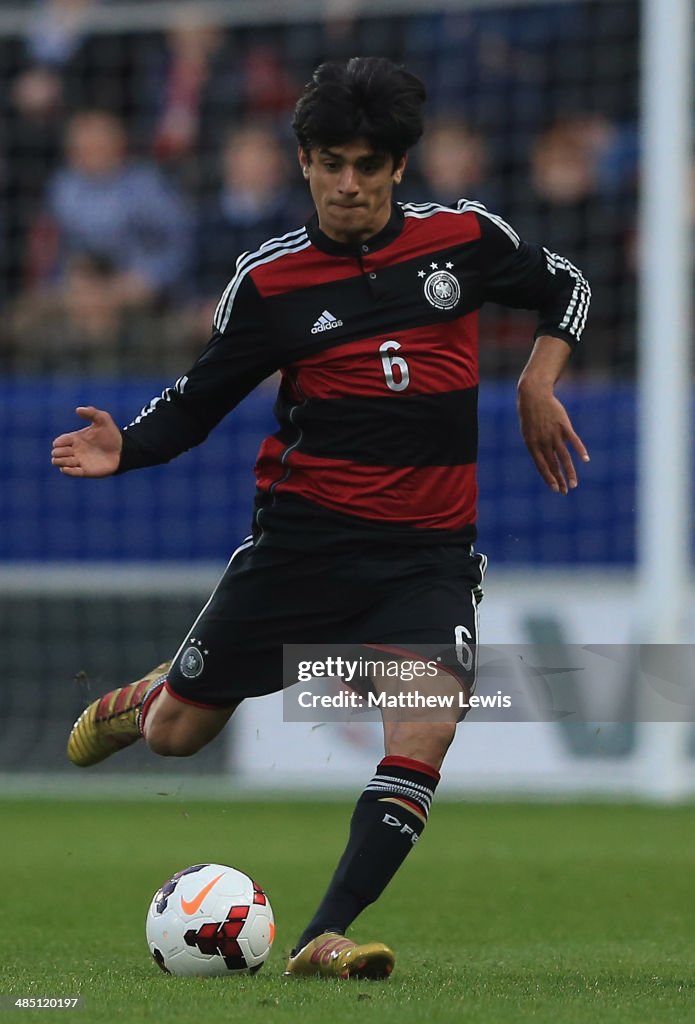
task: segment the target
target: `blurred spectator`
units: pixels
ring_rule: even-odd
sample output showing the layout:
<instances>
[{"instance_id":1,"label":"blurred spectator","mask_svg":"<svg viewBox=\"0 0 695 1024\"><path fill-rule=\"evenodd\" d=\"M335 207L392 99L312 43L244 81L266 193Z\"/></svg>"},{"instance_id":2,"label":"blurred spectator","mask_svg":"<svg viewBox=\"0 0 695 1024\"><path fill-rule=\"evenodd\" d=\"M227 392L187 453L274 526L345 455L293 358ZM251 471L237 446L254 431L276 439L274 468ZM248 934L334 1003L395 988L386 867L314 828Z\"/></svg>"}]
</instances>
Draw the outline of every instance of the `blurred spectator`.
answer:
<instances>
[{"instance_id":1,"label":"blurred spectator","mask_svg":"<svg viewBox=\"0 0 695 1024\"><path fill-rule=\"evenodd\" d=\"M373 10L365 17L365 0L323 0L319 21L313 22L300 17L284 27L282 39L274 39L276 52L282 51L286 56L285 62L291 69L292 81L301 85L310 79L316 66L325 61L345 61L356 54L363 56L388 56L397 61L410 65L410 57L404 44L406 18L396 13L376 14Z\"/></svg>"},{"instance_id":2,"label":"blurred spectator","mask_svg":"<svg viewBox=\"0 0 695 1024\"><path fill-rule=\"evenodd\" d=\"M108 109L120 116L127 116L136 97L133 91L134 69L137 59L137 49L132 34L91 32L92 12L103 0L39 0L21 49L21 63L15 88L23 89L23 75L31 76L36 69L51 73L59 91L59 98L64 109L69 111L88 106Z\"/></svg>"},{"instance_id":3,"label":"blurred spectator","mask_svg":"<svg viewBox=\"0 0 695 1024\"><path fill-rule=\"evenodd\" d=\"M63 113L61 81L54 71L42 68L33 68L16 77L8 94L3 133L6 158L1 186L4 203L5 248L3 253L5 278L3 283L9 295L16 294L25 283L28 234L42 202L47 180L58 163L61 150L61 128Z\"/></svg>"},{"instance_id":4,"label":"blurred spectator","mask_svg":"<svg viewBox=\"0 0 695 1024\"><path fill-rule=\"evenodd\" d=\"M289 71L276 48L268 42L256 42L244 56L245 113L251 117L265 117L273 115L280 117L285 113L292 110L300 91L300 87Z\"/></svg>"},{"instance_id":5,"label":"blurred spectator","mask_svg":"<svg viewBox=\"0 0 695 1024\"><path fill-rule=\"evenodd\" d=\"M608 152L615 133L614 126L603 116L587 114L558 120L535 140L531 156L531 175L534 191L538 197L557 209L567 208L599 194L599 167L602 153Z\"/></svg>"},{"instance_id":6,"label":"blurred spectator","mask_svg":"<svg viewBox=\"0 0 695 1024\"><path fill-rule=\"evenodd\" d=\"M78 52L85 36L91 7L94 6L94 0L42 0L36 6L36 12L27 36L27 49L32 63L45 66L62 67Z\"/></svg>"},{"instance_id":7,"label":"blurred spectator","mask_svg":"<svg viewBox=\"0 0 695 1024\"><path fill-rule=\"evenodd\" d=\"M220 125L238 118L244 101L242 56L222 27L200 5L184 4L177 10L171 27L152 52L143 73L139 92L140 116L139 132L141 149L147 149L156 160L176 171L182 184L193 191L209 183L218 151Z\"/></svg>"},{"instance_id":8,"label":"blurred spectator","mask_svg":"<svg viewBox=\"0 0 695 1024\"><path fill-rule=\"evenodd\" d=\"M203 92L212 74L216 56L223 46L223 34L220 27L203 19L195 8L185 7L175 17L175 23L167 34L168 61L160 96L160 107L152 141L153 154L161 161L174 160L192 153L198 140Z\"/></svg>"},{"instance_id":9,"label":"blurred spectator","mask_svg":"<svg viewBox=\"0 0 695 1024\"><path fill-rule=\"evenodd\" d=\"M573 361L573 368L590 367L595 370L631 368L634 351L634 303L633 284L626 272L627 248L634 217L633 196L605 195L601 188L600 168L605 154L614 141L615 129L611 122L599 115L586 114L559 119L537 137L533 145L524 201L513 218L513 224L523 238L531 242L542 241L551 251L560 252L579 267L590 283L592 290L591 309L586 336Z\"/></svg>"},{"instance_id":10,"label":"blurred spectator","mask_svg":"<svg viewBox=\"0 0 695 1024\"><path fill-rule=\"evenodd\" d=\"M185 3L175 12L172 25L153 54L143 78L140 100L143 113L140 129L141 138L148 140L150 153L161 163L177 173L182 184L190 190L207 190L213 181L219 155L220 125L238 122L245 118L283 114L293 106L298 90L269 38L263 34L226 30L203 5Z\"/></svg>"},{"instance_id":11,"label":"blurred spectator","mask_svg":"<svg viewBox=\"0 0 695 1024\"><path fill-rule=\"evenodd\" d=\"M425 13L376 16L361 0L326 0L314 17L226 26L204 0L162 6L160 28L93 31L94 11L105 0L27 0L31 27L20 36L0 36L0 302L8 311L27 284L41 284L41 292L20 301L25 323L33 305L57 300L51 286L69 280L69 309L80 307L85 333L105 339L104 346L140 359L140 325L171 296L213 304L231 276L238 254L301 224L310 210L290 164L274 171L275 159L256 137L248 172L245 141L226 146L224 128L259 118L272 128L294 102L298 87L320 60L383 52L425 78L433 121L413 157L398 199L448 203L463 196L479 200L507 217L522 234L567 254L590 275L595 297L586 340L573 367L618 361L618 368L633 368L634 200L637 162L637 5L631 0L591 4L576 0L524 4L470 5ZM67 122L77 111L97 109L114 114L108 130L86 128L87 137L106 134L101 165L72 153L59 172ZM481 356L493 373L518 368L522 330L495 310L493 335L498 347ZM183 202L161 175L185 188L200 212L195 239L201 267L186 266L192 236ZM600 108L609 120L569 117L569 113ZM124 134L143 163L126 159ZM93 363L101 346L80 343ZM107 313L114 301L121 309L113 322ZM179 306L177 330L188 338ZM106 289L100 314L96 291ZM46 205L53 218L36 219Z\"/></svg>"},{"instance_id":12,"label":"blurred spectator","mask_svg":"<svg viewBox=\"0 0 695 1024\"><path fill-rule=\"evenodd\" d=\"M485 141L481 133L460 120L452 117L436 119L428 126L420 143L417 161L423 182L415 187L421 194L421 202L431 201L450 206L463 197L495 205L493 191L488 178L488 156Z\"/></svg>"},{"instance_id":13,"label":"blurred spectator","mask_svg":"<svg viewBox=\"0 0 695 1024\"><path fill-rule=\"evenodd\" d=\"M587 30L586 4L570 2L512 6L488 5L465 11L438 11L416 17L409 24L407 43L408 62L411 70L420 72L427 85L430 107L435 112L460 110L464 116L485 127L491 134L505 132L506 152L500 155L511 160L525 147L529 134L537 128L548 108L548 85L569 78L576 82L581 44Z\"/></svg>"},{"instance_id":14,"label":"blurred spectator","mask_svg":"<svg viewBox=\"0 0 695 1024\"><path fill-rule=\"evenodd\" d=\"M74 256L87 254L109 260L115 271L113 289L123 306L144 306L172 297L183 281L189 262L189 220L185 205L154 167L128 161L124 128L116 116L98 111L86 111L73 116L68 127L66 141L66 165L55 174L48 188L48 213L58 231L53 276L64 274L67 260Z\"/></svg>"},{"instance_id":15,"label":"blurred spectator","mask_svg":"<svg viewBox=\"0 0 695 1024\"><path fill-rule=\"evenodd\" d=\"M95 36L89 33L91 11L101 0L43 0L35 5L24 39L4 40L0 60L4 73L4 89L0 91L0 118L3 143L8 158L5 178L2 183L7 206L7 283L10 293L16 293L27 282L27 241L42 203L47 181L59 164L66 118L69 112L84 105L105 107L119 114L127 108L132 76L127 49L117 35Z\"/></svg>"},{"instance_id":16,"label":"blurred spectator","mask_svg":"<svg viewBox=\"0 0 695 1024\"><path fill-rule=\"evenodd\" d=\"M253 250L269 238L281 235L302 226L312 210L306 191L295 188L293 178L298 178L277 135L271 128L260 125L250 125L232 130L227 138L221 155L222 181L218 194L203 206L196 230L195 263L197 270L197 294L206 306L206 317L209 312L209 303L215 303L233 274L237 258L244 252Z\"/></svg>"},{"instance_id":17,"label":"blurred spectator","mask_svg":"<svg viewBox=\"0 0 695 1024\"><path fill-rule=\"evenodd\" d=\"M121 372L175 372L192 353L191 342L179 316L171 317L147 310L123 307L118 273L105 257L82 255L69 259L62 285L36 293L27 293L19 299L6 319L3 332L11 369L24 373L69 373L117 374Z\"/></svg>"},{"instance_id":18,"label":"blurred spectator","mask_svg":"<svg viewBox=\"0 0 695 1024\"><path fill-rule=\"evenodd\" d=\"M38 66L27 69L16 77L12 84L11 94L14 107L21 117L41 123L44 129L50 127L62 113L63 108L62 85L59 75L49 68Z\"/></svg>"}]
</instances>

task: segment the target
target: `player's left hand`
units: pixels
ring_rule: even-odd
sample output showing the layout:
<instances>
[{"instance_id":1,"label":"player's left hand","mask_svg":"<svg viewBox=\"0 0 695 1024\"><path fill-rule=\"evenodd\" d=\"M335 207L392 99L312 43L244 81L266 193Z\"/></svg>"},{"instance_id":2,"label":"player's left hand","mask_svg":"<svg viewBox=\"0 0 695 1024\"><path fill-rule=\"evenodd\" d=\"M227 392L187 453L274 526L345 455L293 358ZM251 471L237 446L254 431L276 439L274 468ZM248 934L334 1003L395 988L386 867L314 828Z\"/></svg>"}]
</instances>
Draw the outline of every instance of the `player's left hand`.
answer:
<instances>
[{"instance_id":1,"label":"player's left hand","mask_svg":"<svg viewBox=\"0 0 695 1024\"><path fill-rule=\"evenodd\" d=\"M574 430L566 410L548 386L539 387L529 383L519 387L517 394L517 404L522 436L540 474L551 490L556 493L566 494L578 486L578 478L568 445L572 446L583 463L590 461L590 456L581 439Z\"/></svg>"}]
</instances>

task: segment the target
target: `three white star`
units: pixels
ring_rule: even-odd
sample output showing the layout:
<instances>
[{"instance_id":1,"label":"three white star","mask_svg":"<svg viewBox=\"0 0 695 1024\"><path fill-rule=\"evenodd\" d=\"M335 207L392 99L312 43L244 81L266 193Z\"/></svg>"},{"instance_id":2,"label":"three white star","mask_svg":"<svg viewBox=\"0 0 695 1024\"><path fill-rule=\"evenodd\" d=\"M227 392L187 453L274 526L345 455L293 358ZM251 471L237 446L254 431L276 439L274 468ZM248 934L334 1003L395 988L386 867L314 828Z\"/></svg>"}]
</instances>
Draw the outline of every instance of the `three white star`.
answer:
<instances>
[{"instance_id":1,"label":"three white star","mask_svg":"<svg viewBox=\"0 0 695 1024\"><path fill-rule=\"evenodd\" d=\"M438 270L438 263L433 261L429 265L432 271ZM445 264L447 270L453 270L454 264L450 261ZM418 273L418 278L424 278L426 275L426 271L421 269Z\"/></svg>"}]
</instances>

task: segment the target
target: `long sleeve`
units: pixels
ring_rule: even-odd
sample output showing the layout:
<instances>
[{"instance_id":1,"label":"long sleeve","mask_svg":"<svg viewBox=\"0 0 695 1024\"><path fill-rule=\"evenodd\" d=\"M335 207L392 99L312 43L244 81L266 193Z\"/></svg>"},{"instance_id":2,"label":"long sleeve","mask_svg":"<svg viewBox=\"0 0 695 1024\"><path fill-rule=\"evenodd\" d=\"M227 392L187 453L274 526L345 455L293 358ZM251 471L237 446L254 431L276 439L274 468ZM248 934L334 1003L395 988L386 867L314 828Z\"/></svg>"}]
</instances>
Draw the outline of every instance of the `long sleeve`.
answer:
<instances>
[{"instance_id":1,"label":"long sleeve","mask_svg":"<svg viewBox=\"0 0 695 1024\"><path fill-rule=\"evenodd\" d=\"M123 447L118 473L167 462L183 452L201 443L218 422L263 380L279 368L279 357L269 341L270 334L265 328L262 302L250 277L238 275L231 283L237 285L224 329L215 328L209 343L189 371L151 401L123 431Z\"/></svg>"},{"instance_id":2,"label":"long sleeve","mask_svg":"<svg viewBox=\"0 0 695 1024\"><path fill-rule=\"evenodd\" d=\"M568 260L539 245L524 242L502 218L490 213L479 204L463 201L457 207L476 213L481 231L481 265L484 301L489 301L512 307L537 310L539 315L535 336L550 335L563 339L573 348L579 342L586 322L591 294L589 285L579 270Z\"/></svg>"}]
</instances>

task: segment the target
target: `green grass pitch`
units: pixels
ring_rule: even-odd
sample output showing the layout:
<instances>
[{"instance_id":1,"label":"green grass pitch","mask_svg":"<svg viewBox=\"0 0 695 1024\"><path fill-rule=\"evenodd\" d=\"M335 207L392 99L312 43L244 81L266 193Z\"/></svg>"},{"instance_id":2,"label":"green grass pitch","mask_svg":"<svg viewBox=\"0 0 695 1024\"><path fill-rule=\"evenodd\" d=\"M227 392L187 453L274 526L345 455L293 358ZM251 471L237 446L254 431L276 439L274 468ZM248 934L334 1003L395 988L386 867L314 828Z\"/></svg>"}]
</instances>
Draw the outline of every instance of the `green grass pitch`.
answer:
<instances>
[{"instance_id":1,"label":"green grass pitch","mask_svg":"<svg viewBox=\"0 0 695 1024\"><path fill-rule=\"evenodd\" d=\"M551 1024L695 1022L695 809L625 806L441 803L434 807L426 833L379 904L367 910L352 929L355 938L385 940L397 951L396 971L386 983L283 979L284 956L320 896L343 844L351 807L344 803L261 802L206 803L165 796L159 802L0 801L0 995L7 996L83 996L81 1010L21 1010L7 1020L71 1019L77 1022L164 1022L296 1024L415 1024L547 1022ZM279 923L274 952L258 976L218 979L180 979L164 976L149 957L144 936L144 916L153 891L175 870L200 861L227 862L252 874L268 891Z\"/></svg>"}]
</instances>

